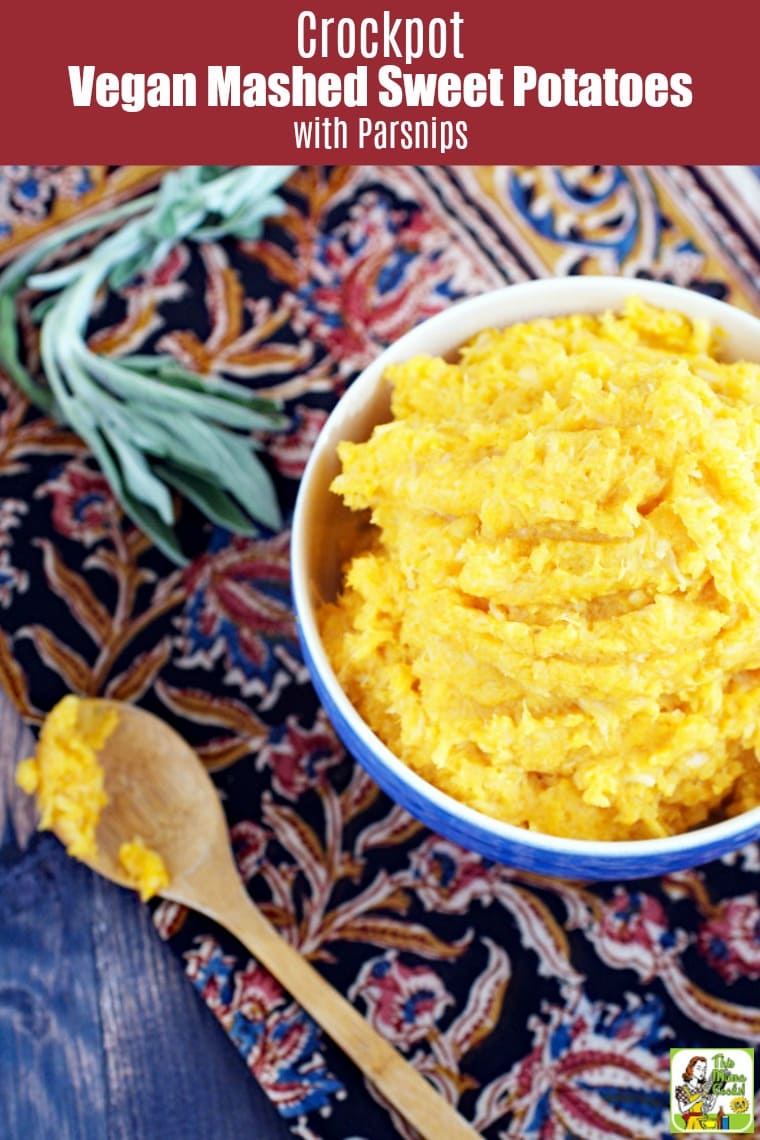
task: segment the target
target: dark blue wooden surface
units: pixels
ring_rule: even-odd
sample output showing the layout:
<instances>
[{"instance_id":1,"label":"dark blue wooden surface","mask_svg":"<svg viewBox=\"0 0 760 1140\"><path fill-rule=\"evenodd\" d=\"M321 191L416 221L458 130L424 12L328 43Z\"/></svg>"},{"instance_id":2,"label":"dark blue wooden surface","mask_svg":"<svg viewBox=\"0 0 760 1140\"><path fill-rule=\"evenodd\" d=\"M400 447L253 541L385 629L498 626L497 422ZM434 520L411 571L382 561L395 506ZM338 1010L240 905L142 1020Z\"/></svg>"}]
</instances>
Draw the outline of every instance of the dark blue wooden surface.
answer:
<instances>
[{"instance_id":1,"label":"dark blue wooden surface","mask_svg":"<svg viewBox=\"0 0 760 1140\"><path fill-rule=\"evenodd\" d=\"M30 802L13 787L14 762L29 750L31 741L5 697L0 693L0 1057L0 1140L274 1140L289 1135L228 1039L182 973L181 964L157 936L148 911L132 892L122 891L71 860L52 836L35 832Z\"/></svg>"}]
</instances>

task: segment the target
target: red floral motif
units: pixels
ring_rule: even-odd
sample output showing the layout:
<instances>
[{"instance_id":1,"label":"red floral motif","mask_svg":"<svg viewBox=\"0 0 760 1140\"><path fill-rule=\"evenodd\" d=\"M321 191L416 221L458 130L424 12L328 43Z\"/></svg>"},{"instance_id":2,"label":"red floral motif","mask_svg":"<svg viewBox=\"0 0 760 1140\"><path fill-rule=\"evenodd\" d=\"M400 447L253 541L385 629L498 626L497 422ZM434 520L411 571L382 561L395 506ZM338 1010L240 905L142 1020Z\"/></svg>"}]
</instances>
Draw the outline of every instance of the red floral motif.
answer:
<instances>
[{"instance_id":1,"label":"red floral motif","mask_svg":"<svg viewBox=\"0 0 760 1140\"><path fill-rule=\"evenodd\" d=\"M153 913L153 923L161 939L167 940L176 935L182 928L187 912L185 906L163 899L156 907Z\"/></svg>"},{"instance_id":2,"label":"red floral motif","mask_svg":"<svg viewBox=\"0 0 760 1140\"><path fill-rule=\"evenodd\" d=\"M361 996L366 1003L368 1020L385 1038L401 1049L406 1049L436 1033L438 1020L454 1002L437 974L426 966L408 966L399 961L397 952L389 951L385 955L366 961L350 991L351 999Z\"/></svg>"},{"instance_id":3,"label":"red floral motif","mask_svg":"<svg viewBox=\"0 0 760 1140\"><path fill-rule=\"evenodd\" d=\"M235 973L234 1009L247 1019L255 1022L265 1020L268 1015L284 1002L284 994L281 986L269 973L253 961L249 961L243 970Z\"/></svg>"},{"instance_id":4,"label":"red floral motif","mask_svg":"<svg viewBox=\"0 0 760 1140\"><path fill-rule=\"evenodd\" d=\"M301 477L317 437L327 418L327 413L321 409L300 406L295 409L295 426L289 433L272 436L268 446L268 451L280 473L286 477L296 479Z\"/></svg>"},{"instance_id":5,"label":"red floral motif","mask_svg":"<svg viewBox=\"0 0 760 1140\"><path fill-rule=\"evenodd\" d=\"M309 788L324 785L324 772L342 760L344 752L322 710L320 710L312 728L304 729L295 717L289 717L282 735L266 744L260 751L256 763L258 770L268 770L271 775L273 789L288 800L294 801Z\"/></svg>"},{"instance_id":6,"label":"red floral motif","mask_svg":"<svg viewBox=\"0 0 760 1140\"><path fill-rule=\"evenodd\" d=\"M749 894L729 899L719 905L714 914L699 929L697 943L699 950L725 981L732 983L741 977L760 979L760 908L756 895Z\"/></svg>"},{"instance_id":7,"label":"red floral motif","mask_svg":"<svg viewBox=\"0 0 760 1140\"><path fill-rule=\"evenodd\" d=\"M269 639L294 641L295 621L288 603L289 563L289 534L284 532L269 540L251 540L235 535L220 549L212 549L194 562L185 573L186 602L184 614L177 621L181 634L178 664L185 668L201 667L209 669L221 658L227 668L226 683L238 684L244 697L260 686L260 671L270 660Z\"/></svg>"},{"instance_id":8,"label":"red floral motif","mask_svg":"<svg viewBox=\"0 0 760 1140\"><path fill-rule=\"evenodd\" d=\"M531 1052L511 1070L504 1082L504 1091L509 1090L506 1101L513 1114L507 1135L522 1140L565 1140L569 1135L598 1140L613 1136L633 1140L643 1135L660 1135L656 1121L665 1119L668 1057L651 1055L666 1031L660 1022L661 1010L655 1001L630 998L626 1010L593 1002L581 994L569 1006L544 1006L542 1017L534 1016L528 1021L535 1040Z\"/></svg>"},{"instance_id":9,"label":"red floral motif","mask_svg":"<svg viewBox=\"0 0 760 1140\"><path fill-rule=\"evenodd\" d=\"M39 487L35 493L38 498L49 494L53 497L52 520L55 530L67 538L77 541L88 547L111 535L120 524L122 512L104 476L99 472L92 470L82 459L75 459L68 462L55 477Z\"/></svg>"},{"instance_id":10,"label":"red floral motif","mask_svg":"<svg viewBox=\"0 0 760 1140\"><path fill-rule=\"evenodd\" d=\"M450 231L433 215L416 210L410 217L405 210L389 209L388 203L374 192L367 192L352 206L349 219L311 247L304 248L308 266L297 292L299 306L294 312L293 325L296 331L320 343L345 377L362 368L387 344L391 343L419 321L441 310L452 300L445 286L458 275L456 247L452 246Z\"/></svg>"},{"instance_id":11,"label":"red floral motif","mask_svg":"<svg viewBox=\"0 0 760 1140\"><path fill-rule=\"evenodd\" d=\"M479 856L435 835L431 835L411 853L410 862L414 888L426 908L432 912L455 913L463 914L476 901L487 903L493 901L494 891L488 861Z\"/></svg>"},{"instance_id":12,"label":"red floral motif","mask_svg":"<svg viewBox=\"0 0 760 1140\"><path fill-rule=\"evenodd\" d=\"M159 265L141 277L138 283L127 287L121 292L127 308L122 320L112 326L101 328L91 336L89 342L94 351L118 356L139 349L148 338L163 327L164 321L159 308L163 303L179 301L188 291L187 282L182 279L190 260L187 248L182 244L173 249Z\"/></svg>"},{"instance_id":13,"label":"red floral motif","mask_svg":"<svg viewBox=\"0 0 760 1140\"><path fill-rule=\"evenodd\" d=\"M257 823L245 819L233 825L230 830L230 839L241 876L247 882L257 873L264 859L269 838L267 831Z\"/></svg>"},{"instance_id":14,"label":"red floral motif","mask_svg":"<svg viewBox=\"0 0 760 1140\"><path fill-rule=\"evenodd\" d=\"M302 341L299 345L277 341L273 336L288 322L290 315L289 303L274 305L269 297L247 298L238 272L230 265L225 247L215 243L202 243L199 248L206 274L205 298L210 331L204 341L194 329L174 330L165 333L158 341L157 348L172 355L186 367L201 374L225 373L238 377L270 376L303 368L311 354L310 346Z\"/></svg>"},{"instance_id":15,"label":"red floral motif","mask_svg":"<svg viewBox=\"0 0 760 1140\"><path fill-rule=\"evenodd\" d=\"M688 939L682 931L674 931L668 916L659 900L652 895L641 892L630 892L619 886L615 891L613 899L600 914L598 924L591 927L589 934L603 960L615 968L631 967L647 982L660 973L669 973Z\"/></svg>"},{"instance_id":16,"label":"red floral motif","mask_svg":"<svg viewBox=\"0 0 760 1140\"><path fill-rule=\"evenodd\" d=\"M186 956L188 976L244 1056L247 1064L282 1115L293 1118L312 1109L319 1109L328 1114L330 1097L343 1087L327 1070L321 1048L321 1036L315 1023L294 1003L288 1001L281 987L267 971L250 960L242 970L234 970L235 959L223 954L214 939L204 937Z\"/></svg>"}]
</instances>

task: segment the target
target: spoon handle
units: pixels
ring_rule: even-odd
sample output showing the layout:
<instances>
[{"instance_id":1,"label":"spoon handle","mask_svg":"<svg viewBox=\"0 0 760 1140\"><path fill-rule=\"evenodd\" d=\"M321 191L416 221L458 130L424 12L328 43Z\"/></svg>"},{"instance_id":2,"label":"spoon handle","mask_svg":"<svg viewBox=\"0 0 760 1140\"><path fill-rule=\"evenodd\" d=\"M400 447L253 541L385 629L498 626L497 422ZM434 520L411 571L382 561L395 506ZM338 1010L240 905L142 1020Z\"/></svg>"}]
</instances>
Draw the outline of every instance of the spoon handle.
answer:
<instances>
[{"instance_id":1,"label":"spoon handle","mask_svg":"<svg viewBox=\"0 0 760 1140\"><path fill-rule=\"evenodd\" d=\"M397 1050L381 1037L349 1002L321 977L308 961L279 934L248 896L238 879L236 887L218 893L208 914L231 932L319 1024L425 1140L476 1140L480 1135L435 1090L432 1085L405 1060ZM199 910L197 899L193 904Z\"/></svg>"}]
</instances>

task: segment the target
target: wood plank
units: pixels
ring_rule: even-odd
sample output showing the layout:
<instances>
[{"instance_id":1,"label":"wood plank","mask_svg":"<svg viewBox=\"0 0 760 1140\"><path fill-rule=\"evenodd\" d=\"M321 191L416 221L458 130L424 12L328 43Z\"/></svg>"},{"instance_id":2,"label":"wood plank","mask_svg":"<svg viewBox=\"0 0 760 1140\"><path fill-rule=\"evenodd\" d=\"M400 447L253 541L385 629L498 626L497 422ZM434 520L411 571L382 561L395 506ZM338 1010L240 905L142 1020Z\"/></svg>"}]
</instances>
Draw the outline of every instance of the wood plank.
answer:
<instances>
[{"instance_id":1,"label":"wood plank","mask_svg":"<svg viewBox=\"0 0 760 1140\"><path fill-rule=\"evenodd\" d=\"M132 892L122 891L68 857L54 836L37 833L34 805L13 783L14 764L33 749L33 739L6 697L0 692L0 965L0 1136L9 1140L83 1140L182 1140L209 1135L216 1140L238 1140L245 1136L274 1140L291 1136L213 1016L196 995L171 949L159 940L148 911Z\"/></svg>"},{"instance_id":2,"label":"wood plank","mask_svg":"<svg viewBox=\"0 0 760 1140\"><path fill-rule=\"evenodd\" d=\"M35 743L33 734L24 724L8 696L0 688L0 838L3 843L10 842L21 848L26 847L35 830L38 816L32 799L21 791L15 784L15 769L19 760L32 753Z\"/></svg>"},{"instance_id":3,"label":"wood plank","mask_svg":"<svg viewBox=\"0 0 760 1140\"><path fill-rule=\"evenodd\" d=\"M106 1140L106 1081L98 995L98 984L90 920L92 897L90 874L82 867L61 864L53 837L43 836L35 840L19 862L11 863L6 850L0 883L0 1094L1 1134L10 1138L41 1137Z\"/></svg>"},{"instance_id":4,"label":"wood plank","mask_svg":"<svg viewBox=\"0 0 760 1140\"><path fill-rule=\"evenodd\" d=\"M225 1033L184 976L181 963L155 933L149 912L134 895L97 878L94 885L95 957L100 977L99 997L107 1067L109 1140L149 1140L160 1135L161 1140L187 1140L190 1136L238 1139L248 1136L268 1140L290 1135ZM161 1132L152 1131L159 1120Z\"/></svg>"}]
</instances>

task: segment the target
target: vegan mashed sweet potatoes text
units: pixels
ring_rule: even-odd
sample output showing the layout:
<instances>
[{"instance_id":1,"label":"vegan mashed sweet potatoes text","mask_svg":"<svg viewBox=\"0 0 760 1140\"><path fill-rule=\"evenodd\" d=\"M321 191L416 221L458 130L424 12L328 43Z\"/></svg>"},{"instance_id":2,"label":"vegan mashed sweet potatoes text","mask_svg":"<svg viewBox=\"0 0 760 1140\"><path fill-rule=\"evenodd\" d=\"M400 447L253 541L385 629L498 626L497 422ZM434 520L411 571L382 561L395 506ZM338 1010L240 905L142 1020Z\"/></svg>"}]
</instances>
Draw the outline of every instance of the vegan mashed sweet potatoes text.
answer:
<instances>
[{"instance_id":1,"label":"vegan mashed sweet potatoes text","mask_svg":"<svg viewBox=\"0 0 760 1140\"><path fill-rule=\"evenodd\" d=\"M539 320L481 333L462 348L457 363L422 356L388 369L394 417L363 444L340 444L342 471L332 486L352 510L371 510L372 538L347 564L341 596L319 613L323 640L346 693L379 736L416 771L446 792L488 814L538 831L590 839L644 838L676 833L753 805L760 793L760 364L719 362L719 340L706 325L632 298L621 313Z\"/></svg>"}]
</instances>

